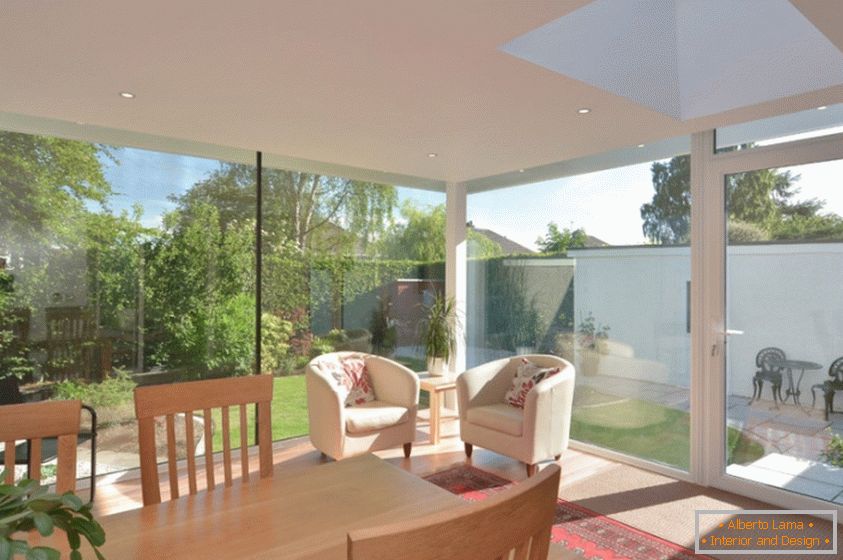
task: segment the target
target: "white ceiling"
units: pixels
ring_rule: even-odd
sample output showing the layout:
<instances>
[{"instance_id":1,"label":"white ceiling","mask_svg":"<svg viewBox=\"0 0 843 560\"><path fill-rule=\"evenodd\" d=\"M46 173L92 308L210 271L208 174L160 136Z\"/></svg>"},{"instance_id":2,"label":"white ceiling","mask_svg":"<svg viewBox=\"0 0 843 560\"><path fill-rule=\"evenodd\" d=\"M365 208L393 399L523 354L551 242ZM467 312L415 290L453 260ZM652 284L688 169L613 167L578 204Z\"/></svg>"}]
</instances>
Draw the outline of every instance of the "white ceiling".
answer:
<instances>
[{"instance_id":1,"label":"white ceiling","mask_svg":"<svg viewBox=\"0 0 843 560\"><path fill-rule=\"evenodd\" d=\"M111 1L76 0L64 2L4 0L0 4L0 111L23 128L51 128L54 118L98 130L102 127L275 154L278 162L297 161L359 175L354 169L381 171L410 185L422 178L444 181L466 181L655 141L699 130L843 101L843 87L838 86L684 122L602 90L499 51L499 46L587 4L587 0L519 1L502 0L346 1L179 0ZM843 46L843 10L824 0L794 0L794 4L841 50ZM127 89L138 96L129 102L117 95ZM577 115L576 108L591 107L589 115Z\"/></svg>"}]
</instances>

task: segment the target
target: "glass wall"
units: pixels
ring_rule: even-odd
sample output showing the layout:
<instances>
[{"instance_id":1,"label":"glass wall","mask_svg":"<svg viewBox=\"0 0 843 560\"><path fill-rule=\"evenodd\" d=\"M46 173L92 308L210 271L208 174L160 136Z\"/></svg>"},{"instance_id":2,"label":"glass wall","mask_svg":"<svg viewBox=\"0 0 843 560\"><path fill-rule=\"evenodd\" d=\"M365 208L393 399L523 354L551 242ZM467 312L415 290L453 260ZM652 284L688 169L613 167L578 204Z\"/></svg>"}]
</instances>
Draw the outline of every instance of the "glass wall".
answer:
<instances>
[{"instance_id":1,"label":"glass wall","mask_svg":"<svg viewBox=\"0 0 843 560\"><path fill-rule=\"evenodd\" d=\"M132 399L133 387L140 385L253 373L255 350L255 167L200 158L0 131L0 330L0 379L3 403L50 398L78 398L95 408L99 418L97 470L101 473L138 466L137 438ZM83 478L91 469L90 440L80 445L78 475ZM193 446L201 449L206 443L198 439Z\"/></svg>"},{"instance_id":2,"label":"glass wall","mask_svg":"<svg viewBox=\"0 0 843 560\"><path fill-rule=\"evenodd\" d=\"M316 355L337 350L365 351L392 357L418 371L425 369L417 326L433 294L444 289L445 194L269 167L263 168L260 255L255 250L258 213L255 165L5 132L0 132L0 327L0 396L3 404L52 398L78 398L95 408L99 418L97 469L99 474L138 466L137 434L131 394L135 386L260 372L274 374L273 435L275 439L307 434L307 412L303 373L305 364ZM91 470L90 441L80 444L78 474L83 479ZM262 290L260 364L256 363L256 309L258 289ZM203 428L196 425L193 452L204 453ZM234 409L232 441L239 442L239 420ZM259 255L263 266L260 286L255 275ZM214 430L213 450L222 448L218 430ZM250 433L255 424L250 410Z\"/></svg>"},{"instance_id":3,"label":"glass wall","mask_svg":"<svg viewBox=\"0 0 843 560\"><path fill-rule=\"evenodd\" d=\"M444 290L445 224L444 194L267 167L263 169L262 228L262 324L261 369L276 376L273 428L274 439L303 435L308 432L304 368L308 361L321 354L336 351L363 351L390 357L417 371L425 370L418 329L426 302L434 292Z\"/></svg>"},{"instance_id":4,"label":"glass wall","mask_svg":"<svg viewBox=\"0 0 843 560\"><path fill-rule=\"evenodd\" d=\"M728 222L727 277L727 315L729 327L737 333L729 338L726 364L728 429L763 451L758 458L727 454L727 474L837 503L843 501L843 416L839 413L843 391L843 295L843 191L840 187L843 159L793 167L756 170L727 176L725 184Z\"/></svg>"},{"instance_id":5,"label":"glass wall","mask_svg":"<svg viewBox=\"0 0 843 560\"><path fill-rule=\"evenodd\" d=\"M688 154L667 159L469 196L468 209L472 235L483 240L469 245L468 358L469 367L504 356L534 352L557 354L574 363L577 373L571 438L616 451L687 470L690 452L689 386L690 382L690 163Z\"/></svg>"}]
</instances>

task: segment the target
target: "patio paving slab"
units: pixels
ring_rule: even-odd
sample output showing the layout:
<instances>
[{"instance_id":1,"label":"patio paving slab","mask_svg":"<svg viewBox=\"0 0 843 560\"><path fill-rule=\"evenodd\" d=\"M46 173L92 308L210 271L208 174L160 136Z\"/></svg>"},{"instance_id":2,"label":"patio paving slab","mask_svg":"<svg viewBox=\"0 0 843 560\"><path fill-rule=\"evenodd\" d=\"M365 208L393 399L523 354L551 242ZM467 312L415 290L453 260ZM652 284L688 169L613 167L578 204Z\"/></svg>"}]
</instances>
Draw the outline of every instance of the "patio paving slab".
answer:
<instances>
[{"instance_id":1,"label":"patio paving slab","mask_svg":"<svg viewBox=\"0 0 843 560\"><path fill-rule=\"evenodd\" d=\"M808 470L799 475L788 474L779 470L775 463L768 464L771 468L758 467L754 463L746 466L738 465L730 465L727 470L728 474L749 480L784 489L793 492L818 498L827 501L831 501L837 498L843 490L843 484L830 484L809 478L810 474ZM780 454L772 454L767 457L775 455L786 457ZM839 474L840 478L843 478L843 474ZM802 461L811 462L803 459Z\"/></svg>"},{"instance_id":2,"label":"patio paving slab","mask_svg":"<svg viewBox=\"0 0 843 560\"><path fill-rule=\"evenodd\" d=\"M780 454L770 454L753 462L750 466L778 471L787 474L801 477L838 487L843 491L843 469L819 462Z\"/></svg>"},{"instance_id":3,"label":"patio paving slab","mask_svg":"<svg viewBox=\"0 0 843 560\"><path fill-rule=\"evenodd\" d=\"M727 414L729 421L737 427L741 427L749 429L777 417L777 412L773 411L754 409L744 405L742 406L737 406L729 410Z\"/></svg>"}]
</instances>

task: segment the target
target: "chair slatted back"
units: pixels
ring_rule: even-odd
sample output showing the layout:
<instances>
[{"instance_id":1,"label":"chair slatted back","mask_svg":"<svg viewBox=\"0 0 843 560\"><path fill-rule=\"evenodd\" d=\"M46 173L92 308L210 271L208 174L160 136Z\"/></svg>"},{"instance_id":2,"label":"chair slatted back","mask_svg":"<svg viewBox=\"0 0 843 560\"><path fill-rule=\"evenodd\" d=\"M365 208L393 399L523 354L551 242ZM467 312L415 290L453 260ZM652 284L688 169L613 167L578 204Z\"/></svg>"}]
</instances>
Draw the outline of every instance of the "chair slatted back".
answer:
<instances>
[{"instance_id":1,"label":"chair slatted back","mask_svg":"<svg viewBox=\"0 0 843 560\"><path fill-rule=\"evenodd\" d=\"M41 481L42 439L56 437L58 442L58 456L56 490L58 494L75 490L76 477L77 441L80 428L81 402L77 400L67 400L8 405L0 406L0 441L4 442L5 450L5 483L10 484L14 483L15 463L15 448L16 440L29 440L30 450L29 468L31 478Z\"/></svg>"},{"instance_id":2,"label":"chair slatted back","mask_svg":"<svg viewBox=\"0 0 843 560\"><path fill-rule=\"evenodd\" d=\"M372 560L386 558L400 558L404 560L431 560L441 558L456 560L486 560L514 558L518 560L545 560L548 554L551 529L554 517L561 470L558 465L553 464L528 480L483 501L452 510L434 513L418 519L389 524L378 527L353 531L348 534L348 560Z\"/></svg>"},{"instance_id":3,"label":"chair slatted back","mask_svg":"<svg viewBox=\"0 0 843 560\"><path fill-rule=\"evenodd\" d=\"M156 419L163 417L162 427L166 434L167 446L166 460L171 499L178 498L180 494L177 460L176 426L183 415L186 454L188 493L192 495L198 492L196 457L192 445L195 440L194 413L200 412L203 423L205 488L211 491L216 486L213 450L213 409L221 409L221 437L223 445L222 461L225 486L231 486L233 478L232 460L230 407L238 407L240 420L240 472L242 481L249 481L249 470L247 404L257 404L257 412L260 478L272 476L271 404L273 388L273 377L268 375L249 376L142 387L135 388L135 407L138 424L143 501L144 505L161 503L156 436Z\"/></svg>"}]
</instances>

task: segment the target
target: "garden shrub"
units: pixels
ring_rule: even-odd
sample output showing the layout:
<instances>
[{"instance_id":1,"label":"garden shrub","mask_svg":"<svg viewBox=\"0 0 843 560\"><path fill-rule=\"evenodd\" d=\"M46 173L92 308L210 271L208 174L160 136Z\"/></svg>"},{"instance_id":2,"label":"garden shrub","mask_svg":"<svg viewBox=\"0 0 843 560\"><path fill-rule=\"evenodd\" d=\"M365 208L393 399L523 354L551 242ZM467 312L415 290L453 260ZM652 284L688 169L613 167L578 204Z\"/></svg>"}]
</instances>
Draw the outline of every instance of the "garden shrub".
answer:
<instances>
[{"instance_id":1,"label":"garden shrub","mask_svg":"<svg viewBox=\"0 0 843 560\"><path fill-rule=\"evenodd\" d=\"M335 348L329 339L321 337L315 337L312 344L310 354L311 359L317 356L324 354L333 352Z\"/></svg>"},{"instance_id":2,"label":"garden shrub","mask_svg":"<svg viewBox=\"0 0 843 560\"><path fill-rule=\"evenodd\" d=\"M289 365L290 343L290 338L293 333L293 323L270 313L263 313L261 321L261 368L274 374L278 374Z\"/></svg>"},{"instance_id":3,"label":"garden shrub","mask_svg":"<svg viewBox=\"0 0 843 560\"><path fill-rule=\"evenodd\" d=\"M54 398L61 400L80 400L85 404L92 406L96 409L100 408L115 407L132 401L134 388L136 384L127 372L117 369L114 374L101 382L91 383L75 380L69 380L58 382L54 387Z\"/></svg>"},{"instance_id":4,"label":"garden shrub","mask_svg":"<svg viewBox=\"0 0 843 560\"><path fill-rule=\"evenodd\" d=\"M831 438L826 445L825 450L820 453L820 459L829 464L838 467L843 467L843 438L840 434L832 433Z\"/></svg>"},{"instance_id":5,"label":"garden shrub","mask_svg":"<svg viewBox=\"0 0 843 560\"><path fill-rule=\"evenodd\" d=\"M236 375L248 375L253 371L255 339L255 297L248 294L237 294L211 308L208 329L209 333L207 367L212 371L223 371Z\"/></svg>"}]
</instances>

